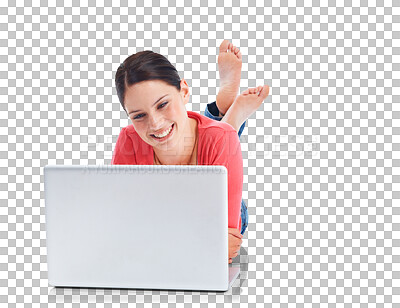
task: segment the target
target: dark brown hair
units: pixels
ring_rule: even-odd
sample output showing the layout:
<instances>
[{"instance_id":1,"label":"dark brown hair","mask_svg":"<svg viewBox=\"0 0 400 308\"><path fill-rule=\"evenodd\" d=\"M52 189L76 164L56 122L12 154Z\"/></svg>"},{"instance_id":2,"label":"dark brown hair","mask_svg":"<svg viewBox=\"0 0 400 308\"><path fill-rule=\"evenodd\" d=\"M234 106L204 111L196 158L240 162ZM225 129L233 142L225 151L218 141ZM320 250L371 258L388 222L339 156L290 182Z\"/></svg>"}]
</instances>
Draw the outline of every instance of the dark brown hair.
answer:
<instances>
[{"instance_id":1,"label":"dark brown hair","mask_svg":"<svg viewBox=\"0 0 400 308\"><path fill-rule=\"evenodd\" d=\"M116 91L121 104L126 113L124 102L125 94L127 88L139 82L150 80L161 80L174 87L179 91L180 89L180 77L176 69L169 61L166 57L152 51L141 51L130 56L121 64L117 70L115 78Z\"/></svg>"}]
</instances>

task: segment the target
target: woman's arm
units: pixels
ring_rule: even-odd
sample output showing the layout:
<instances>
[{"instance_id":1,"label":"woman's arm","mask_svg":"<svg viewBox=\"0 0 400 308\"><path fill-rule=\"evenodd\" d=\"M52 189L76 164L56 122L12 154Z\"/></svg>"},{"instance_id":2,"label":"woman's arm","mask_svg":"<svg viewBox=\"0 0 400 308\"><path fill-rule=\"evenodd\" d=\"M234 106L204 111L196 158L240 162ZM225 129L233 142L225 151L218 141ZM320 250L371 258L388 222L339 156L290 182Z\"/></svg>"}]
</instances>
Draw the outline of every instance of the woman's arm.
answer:
<instances>
[{"instance_id":1,"label":"woman's arm","mask_svg":"<svg viewBox=\"0 0 400 308\"><path fill-rule=\"evenodd\" d=\"M209 164L216 165L222 165L226 167L228 172L228 249L229 263L232 263L232 259L237 256L241 246L243 237L240 233L240 216L242 195L243 177L243 162L239 139L236 132L231 128L230 128L221 134L221 130L218 141L214 141L215 148L209 149L212 154L213 159Z\"/></svg>"},{"instance_id":2,"label":"woman's arm","mask_svg":"<svg viewBox=\"0 0 400 308\"><path fill-rule=\"evenodd\" d=\"M240 221L243 179L243 165L242 154L238 136L236 132L229 125L230 129L222 134L221 139L217 142L215 147L216 155L212 165L222 165L226 167L228 172L228 228L235 228L240 230Z\"/></svg>"}]
</instances>

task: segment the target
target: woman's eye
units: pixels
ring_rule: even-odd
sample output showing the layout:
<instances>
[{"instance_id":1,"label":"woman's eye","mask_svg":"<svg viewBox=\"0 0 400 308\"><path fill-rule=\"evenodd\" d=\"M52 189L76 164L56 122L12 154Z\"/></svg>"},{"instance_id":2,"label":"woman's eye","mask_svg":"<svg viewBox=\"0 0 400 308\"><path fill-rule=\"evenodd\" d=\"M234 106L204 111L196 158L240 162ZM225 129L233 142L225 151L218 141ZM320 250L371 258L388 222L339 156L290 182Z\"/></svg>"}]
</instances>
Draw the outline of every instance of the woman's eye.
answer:
<instances>
[{"instance_id":1,"label":"woman's eye","mask_svg":"<svg viewBox=\"0 0 400 308\"><path fill-rule=\"evenodd\" d=\"M159 109L163 108L164 107L169 103L167 102L163 102L165 103L160 104L158 108Z\"/></svg>"},{"instance_id":2,"label":"woman's eye","mask_svg":"<svg viewBox=\"0 0 400 308\"><path fill-rule=\"evenodd\" d=\"M140 114L136 116L132 119L139 119L143 117L145 115L142 114Z\"/></svg>"},{"instance_id":3,"label":"woman's eye","mask_svg":"<svg viewBox=\"0 0 400 308\"><path fill-rule=\"evenodd\" d=\"M134 120L139 119L140 119L146 115L144 114L138 114L138 115L133 117ZM168 103L169 102L165 102L161 104L158 106L158 109L161 109L165 107Z\"/></svg>"}]
</instances>

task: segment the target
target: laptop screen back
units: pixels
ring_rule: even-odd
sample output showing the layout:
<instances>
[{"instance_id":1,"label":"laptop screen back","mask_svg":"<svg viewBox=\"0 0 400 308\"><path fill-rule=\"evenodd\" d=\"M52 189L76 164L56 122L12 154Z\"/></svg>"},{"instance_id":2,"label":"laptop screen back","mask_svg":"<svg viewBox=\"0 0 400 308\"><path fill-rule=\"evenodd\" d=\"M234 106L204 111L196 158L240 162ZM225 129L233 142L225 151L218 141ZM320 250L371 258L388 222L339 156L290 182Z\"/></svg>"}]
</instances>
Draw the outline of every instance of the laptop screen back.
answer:
<instances>
[{"instance_id":1,"label":"laptop screen back","mask_svg":"<svg viewBox=\"0 0 400 308\"><path fill-rule=\"evenodd\" d=\"M206 290L227 290L228 286L227 189L227 169L221 166L45 166L45 200L49 283L54 286L77 287L132 288Z\"/></svg>"}]
</instances>

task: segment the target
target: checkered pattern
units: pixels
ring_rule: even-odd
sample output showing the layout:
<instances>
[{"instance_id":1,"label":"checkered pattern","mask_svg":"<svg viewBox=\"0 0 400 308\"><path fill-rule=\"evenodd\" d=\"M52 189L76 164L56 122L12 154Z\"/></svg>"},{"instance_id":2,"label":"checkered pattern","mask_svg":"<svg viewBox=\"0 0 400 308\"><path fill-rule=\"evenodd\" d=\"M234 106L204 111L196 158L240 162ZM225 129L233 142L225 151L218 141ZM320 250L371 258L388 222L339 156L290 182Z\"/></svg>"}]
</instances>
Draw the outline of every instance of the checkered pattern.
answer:
<instances>
[{"instance_id":1,"label":"checkered pattern","mask_svg":"<svg viewBox=\"0 0 400 308\"><path fill-rule=\"evenodd\" d=\"M241 303L265 307L397 307L400 303L400 125L400 0L373 1L249 0L218 1L98 1L5 0L0 2L0 287L0 307L46 307L47 303L60 307L107 307L127 307L129 303L137 303L139 307L168 303L183 307L190 302L201 308L207 301L213 307L222 307L222 303L235 307ZM113 83L116 69L127 56L141 50L150 49L167 56L190 85L192 95L189 110L202 111L207 103L215 99L219 84L216 62L218 47L224 38L231 40L244 53L241 89L269 83L272 92L263 105L250 119L242 137L244 164L244 197L248 203L250 219L240 254L235 260L242 268L240 278L228 293L83 289L55 289L48 286L47 274L43 184L43 167L47 164L109 164L115 142L121 128L129 123L118 101Z\"/></svg>"}]
</instances>

